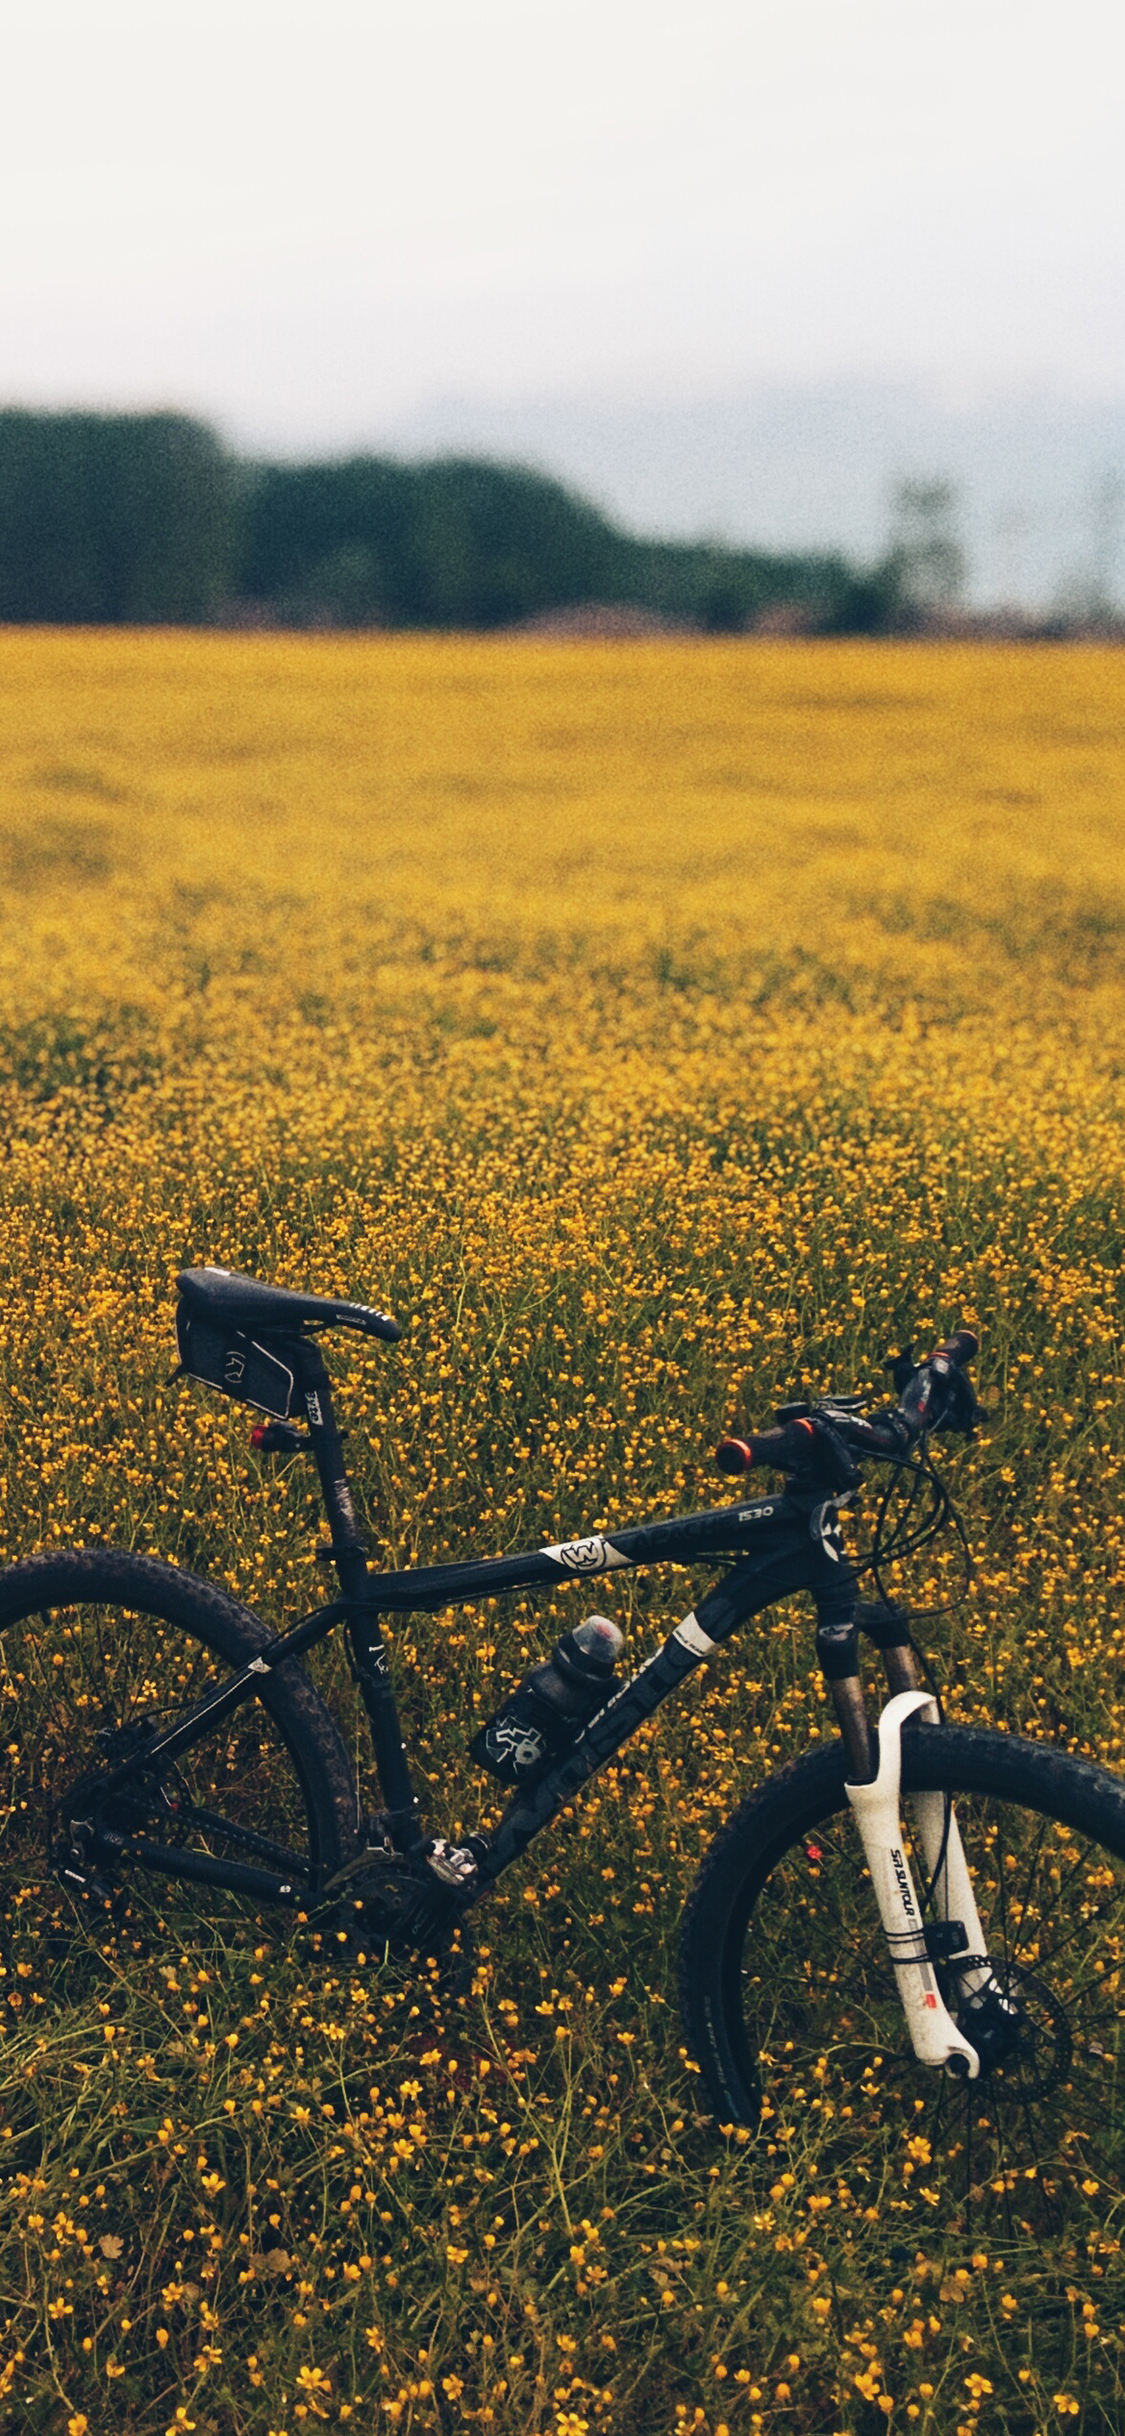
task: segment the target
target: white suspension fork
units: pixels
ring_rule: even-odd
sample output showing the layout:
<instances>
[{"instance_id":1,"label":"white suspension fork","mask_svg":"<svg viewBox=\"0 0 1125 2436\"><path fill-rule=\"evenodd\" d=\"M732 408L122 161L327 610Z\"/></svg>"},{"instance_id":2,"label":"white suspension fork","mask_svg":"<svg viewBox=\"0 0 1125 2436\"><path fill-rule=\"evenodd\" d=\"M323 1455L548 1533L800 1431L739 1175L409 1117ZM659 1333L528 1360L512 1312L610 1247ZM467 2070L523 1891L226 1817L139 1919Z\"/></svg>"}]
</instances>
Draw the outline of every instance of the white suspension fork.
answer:
<instances>
[{"instance_id":1,"label":"white suspension fork","mask_svg":"<svg viewBox=\"0 0 1125 2436\"><path fill-rule=\"evenodd\" d=\"M982 1959L978 1968L960 1971L961 1983L972 1993L997 1985L991 1965L986 1959L988 1948L976 1903L955 1811L950 1803L946 1830L946 1797L938 1791L915 1793L911 1799L931 1887L934 1912L937 1919L961 1922L965 1933L963 1952ZM934 1723L937 1719L936 1705L931 1702Z\"/></svg>"},{"instance_id":2,"label":"white suspension fork","mask_svg":"<svg viewBox=\"0 0 1125 2436\"><path fill-rule=\"evenodd\" d=\"M978 2052L958 2029L943 2001L925 1941L923 1917L904 1849L900 1818L901 1734L906 1718L934 1705L927 1691L911 1690L892 1696L882 1711L878 1726L879 1766L873 1782L844 1786L857 1821L910 2037L919 2060L973 2080L981 2072ZM986 1949L955 1816L950 1811L946 1835L945 1797L940 1793L917 1795L919 1833L930 1878L942 1863L935 1892L942 1916L963 1922L966 1952L984 1956ZM992 1975L988 1969L969 1975L971 1985L989 1983Z\"/></svg>"}]
</instances>

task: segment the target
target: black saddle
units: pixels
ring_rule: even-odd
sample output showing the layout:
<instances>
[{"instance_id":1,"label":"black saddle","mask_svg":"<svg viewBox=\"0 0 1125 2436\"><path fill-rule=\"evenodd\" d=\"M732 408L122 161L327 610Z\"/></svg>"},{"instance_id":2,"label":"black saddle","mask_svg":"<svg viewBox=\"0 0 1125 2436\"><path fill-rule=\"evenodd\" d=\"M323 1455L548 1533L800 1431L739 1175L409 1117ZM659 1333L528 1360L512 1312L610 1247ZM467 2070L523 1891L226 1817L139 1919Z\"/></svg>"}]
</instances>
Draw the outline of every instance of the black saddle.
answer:
<instances>
[{"instance_id":1,"label":"black saddle","mask_svg":"<svg viewBox=\"0 0 1125 2436\"><path fill-rule=\"evenodd\" d=\"M255 1335L313 1333L332 1328L349 1329L393 1343L403 1334L397 1321L388 1314L354 1303L294 1292L213 1265L185 1269L177 1278L177 1288L191 1318L206 1321L219 1330L252 1331Z\"/></svg>"}]
</instances>

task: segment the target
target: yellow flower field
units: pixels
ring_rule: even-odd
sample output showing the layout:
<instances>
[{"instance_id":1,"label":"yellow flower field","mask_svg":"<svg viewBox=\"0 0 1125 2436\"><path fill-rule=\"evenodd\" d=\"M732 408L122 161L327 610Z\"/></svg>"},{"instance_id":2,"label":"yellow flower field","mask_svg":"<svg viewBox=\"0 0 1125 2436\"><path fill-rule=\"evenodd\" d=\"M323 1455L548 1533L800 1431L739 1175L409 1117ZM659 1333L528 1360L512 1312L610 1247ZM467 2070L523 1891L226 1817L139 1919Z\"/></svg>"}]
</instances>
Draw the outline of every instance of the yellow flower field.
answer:
<instances>
[{"instance_id":1,"label":"yellow flower field","mask_svg":"<svg viewBox=\"0 0 1125 2436\"><path fill-rule=\"evenodd\" d=\"M0 636L0 1046L5 1155L0 1173L1 1554L6 1562L55 1544L126 1544L212 1573L275 1624L323 1596L307 1476L251 1453L248 1412L169 1381L175 1271L198 1259L384 1304L405 1323L402 1346L333 1352L363 1511L383 1563L430 1563L724 1502L710 1450L725 1428L765 1424L786 1392L874 1385L887 1350L977 1324L987 1430L948 1463L977 1566L966 1604L926 1630L952 1709L1123 1767L1125 1538L1122 1239L1125 1222L1125 661L1109 651L766 643L597 645L7 632ZM15 1888L1 1952L0 2427L84 2436L291 2436L316 2426L507 2436L853 2436L1120 2428L1124 2186L1106 2145L1054 2235L1018 2207L977 2235L933 2198L925 2147L870 2075L855 2095L848 2176L806 2091L768 2142L722 2136L705 2118L674 2010L678 1909L712 1831L763 1774L830 1730L804 1612L764 1618L639 1739L482 1914L471 1994L419 1999L404 1978L224 1903L139 1908L111 1933L64 1926L43 1890ZM443 1828L496 1809L466 1750L479 1714L584 1609L566 1597L417 1620L393 1636L404 1705ZM705 1583L654 1571L598 1587L637 1655ZM18 1685L0 1657L9 1805L22 1798ZM313 1667L351 1733L353 1690L332 1652Z\"/></svg>"}]
</instances>

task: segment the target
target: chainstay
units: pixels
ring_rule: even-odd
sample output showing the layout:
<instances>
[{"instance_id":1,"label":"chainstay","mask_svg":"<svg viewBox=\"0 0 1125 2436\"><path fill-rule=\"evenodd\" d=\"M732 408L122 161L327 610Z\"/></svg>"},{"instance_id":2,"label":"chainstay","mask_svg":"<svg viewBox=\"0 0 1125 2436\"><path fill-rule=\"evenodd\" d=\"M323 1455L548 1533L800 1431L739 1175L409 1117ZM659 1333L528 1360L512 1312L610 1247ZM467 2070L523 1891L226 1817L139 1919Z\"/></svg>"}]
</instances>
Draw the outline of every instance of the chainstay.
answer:
<instances>
[{"instance_id":1,"label":"chainstay","mask_svg":"<svg viewBox=\"0 0 1125 2436\"><path fill-rule=\"evenodd\" d=\"M177 1824L222 1836L234 1849L272 1863L283 1869L304 1876L310 1875L309 1859L274 1841L211 1812L192 1805L186 1819L178 1816Z\"/></svg>"}]
</instances>

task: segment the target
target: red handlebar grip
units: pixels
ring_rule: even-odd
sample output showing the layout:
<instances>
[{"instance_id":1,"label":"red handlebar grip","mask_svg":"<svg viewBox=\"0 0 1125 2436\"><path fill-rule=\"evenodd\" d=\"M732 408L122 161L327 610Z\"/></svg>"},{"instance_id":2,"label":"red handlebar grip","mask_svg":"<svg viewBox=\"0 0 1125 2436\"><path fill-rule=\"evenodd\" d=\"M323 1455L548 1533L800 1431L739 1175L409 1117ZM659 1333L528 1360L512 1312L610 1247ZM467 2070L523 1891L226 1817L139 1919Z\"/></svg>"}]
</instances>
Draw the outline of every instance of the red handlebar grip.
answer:
<instances>
[{"instance_id":1,"label":"red handlebar grip","mask_svg":"<svg viewBox=\"0 0 1125 2436\"><path fill-rule=\"evenodd\" d=\"M754 1434L747 1440L728 1438L722 1441L716 1451L716 1461L723 1472L738 1475L753 1467L787 1470L797 1469L807 1453L815 1434L811 1420L802 1419L765 1433Z\"/></svg>"},{"instance_id":2,"label":"red handlebar grip","mask_svg":"<svg viewBox=\"0 0 1125 2436\"><path fill-rule=\"evenodd\" d=\"M753 1450L750 1444L735 1438L725 1438L716 1449L715 1458L717 1465L724 1473L737 1476L742 1474L752 1467L754 1460Z\"/></svg>"}]
</instances>

